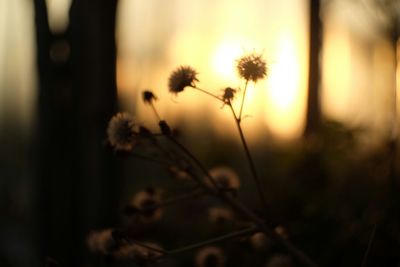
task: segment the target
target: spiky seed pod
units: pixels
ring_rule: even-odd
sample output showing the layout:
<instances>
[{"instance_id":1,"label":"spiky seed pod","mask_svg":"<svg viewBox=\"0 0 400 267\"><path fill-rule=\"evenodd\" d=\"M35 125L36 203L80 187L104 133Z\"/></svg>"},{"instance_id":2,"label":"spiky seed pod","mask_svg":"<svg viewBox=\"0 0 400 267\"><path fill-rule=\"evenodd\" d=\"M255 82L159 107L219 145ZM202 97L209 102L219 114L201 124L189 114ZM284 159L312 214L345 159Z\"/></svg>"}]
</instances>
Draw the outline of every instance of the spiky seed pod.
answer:
<instances>
[{"instance_id":1,"label":"spiky seed pod","mask_svg":"<svg viewBox=\"0 0 400 267\"><path fill-rule=\"evenodd\" d=\"M152 91L146 90L144 91L143 91L142 95L142 99L146 104L150 104L154 101L158 99L157 98Z\"/></svg>"},{"instance_id":2,"label":"spiky seed pod","mask_svg":"<svg viewBox=\"0 0 400 267\"><path fill-rule=\"evenodd\" d=\"M265 78L267 74L267 68L266 63L263 59L261 55L253 53L252 54L246 55L240 58L237 62L237 69L240 77L241 77L247 81L251 81L256 82L257 80Z\"/></svg>"},{"instance_id":3,"label":"spiky seed pod","mask_svg":"<svg viewBox=\"0 0 400 267\"><path fill-rule=\"evenodd\" d=\"M212 246L207 246L209 247L205 247L198 251L195 257L195 263L196 267L224 267L225 265L226 260L225 255L222 249L218 247Z\"/></svg>"},{"instance_id":4,"label":"spiky seed pod","mask_svg":"<svg viewBox=\"0 0 400 267\"><path fill-rule=\"evenodd\" d=\"M196 78L197 73L192 67L188 66L180 66L174 71L170 75L168 83L169 91L176 94L183 91L187 86L195 86L195 82L198 81L197 76Z\"/></svg>"},{"instance_id":5,"label":"spiky seed pod","mask_svg":"<svg viewBox=\"0 0 400 267\"><path fill-rule=\"evenodd\" d=\"M128 151L132 150L133 146L135 145L136 141L137 134L135 130L137 126L133 119L131 115L125 112L119 113L112 117L108 125L107 132L107 136L110 144L116 150Z\"/></svg>"}]
</instances>

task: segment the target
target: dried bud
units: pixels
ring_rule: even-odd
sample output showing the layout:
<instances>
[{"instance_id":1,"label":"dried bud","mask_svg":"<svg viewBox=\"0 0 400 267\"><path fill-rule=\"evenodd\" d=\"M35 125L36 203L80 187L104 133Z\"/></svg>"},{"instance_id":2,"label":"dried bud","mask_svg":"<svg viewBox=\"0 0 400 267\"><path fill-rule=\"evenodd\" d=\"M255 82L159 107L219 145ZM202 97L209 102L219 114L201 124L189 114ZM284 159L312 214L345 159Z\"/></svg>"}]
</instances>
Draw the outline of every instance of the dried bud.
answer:
<instances>
[{"instance_id":1,"label":"dried bud","mask_svg":"<svg viewBox=\"0 0 400 267\"><path fill-rule=\"evenodd\" d=\"M189 66L182 66L177 69L170 75L169 80L168 87L169 85L169 91L176 94L184 90L185 87L190 86L195 86L195 82L199 80L196 77L197 73L194 69Z\"/></svg>"},{"instance_id":2,"label":"dried bud","mask_svg":"<svg viewBox=\"0 0 400 267\"><path fill-rule=\"evenodd\" d=\"M224 267L225 265L226 260L225 255L222 249L218 247L212 246L208 246L210 247L205 247L196 253L195 262L196 267Z\"/></svg>"},{"instance_id":3,"label":"dried bud","mask_svg":"<svg viewBox=\"0 0 400 267\"><path fill-rule=\"evenodd\" d=\"M238 190L240 186L240 181L238 175L231 169L227 167L215 167L209 171L210 174L213 179L219 187L221 190L230 191L234 191L234 192ZM209 185L210 183L207 178L206 181Z\"/></svg>"},{"instance_id":4,"label":"dried bud","mask_svg":"<svg viewBox=\"0 0 400 267\"><path fill-rule=\"evenodd\" d=\"M228 87L224 89L224 93L222 97L223 101L228 104L232 101L236 92L236 90L232 88Z\"/></svg>"},{"instance_id":5,"label":"dried bud","mask_svg":"<svg viewBox=\"0 0 400 267\"><path fill-rule=\"evenodd\" d=\"M147 90L142 93L142 98L144 102L144 103L148 104L152 104L152 100L153 101L157 100L157 97L153 94L154 93L148 90Z\"/></svg>"}]
</instances>

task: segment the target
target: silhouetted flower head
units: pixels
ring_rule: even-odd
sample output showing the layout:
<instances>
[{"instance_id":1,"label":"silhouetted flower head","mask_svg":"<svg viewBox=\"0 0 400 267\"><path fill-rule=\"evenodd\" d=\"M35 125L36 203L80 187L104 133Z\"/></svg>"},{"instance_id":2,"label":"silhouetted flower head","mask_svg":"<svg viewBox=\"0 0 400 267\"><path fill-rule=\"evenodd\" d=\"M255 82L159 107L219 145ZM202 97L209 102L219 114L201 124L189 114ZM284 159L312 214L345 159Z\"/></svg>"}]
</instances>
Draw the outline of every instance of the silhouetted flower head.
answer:
<instances>
[{"instance_id":1,"label":"silhouetted flower head","mask_svg":"<svg viewBox=\"0 0 400 267\"><path fill-rule=\"evenodd\" d=\"M258 250L265 249L272 245L272 240L268 237L262 232L257 232L250 236L250 242L253 248L257 249Z\"/></svg>"},{"instance_id":2,"label":"silhouetted flower head","mask_svg":"<svg viewBox=\"0 0 400 267\"><path fill-rule=\"evenodd\" d=\"M176 178L180 180L187 181L191 179L189 173L181 168L175 165L172 165L168 167L168 170L172 177Z\"/></svg>"},{"instance_id":3,"label":"silhouetted flower head","mask_svg":"<svg viewBox=\"0 0 400 267\"><path fill-rule=\"evenodd\" d=\"M148 90L147 90L142 93L142 98L144 102L144 103L149 104L150 104L154 101L158 99L157 98L154 94L154 93Z\"/></svg>"},{"instance_id":4,"label":"silhouetted flower head","mask_svg":"<svg viewBox=\"0 0 400 267\"><path fill-rule=\"evenodd\" d=\"M231 221L234 219L234 215L232 211L230 209L222 207L211 207L208 211L208 215L209 219L212 223L216 223L216 224L220 223L224 223L230 221Z\"/></svg>"},{"instance_id":5,"label":"silhouetted flower head","mask_svg":"<svg viewBox=\"0 0 400 267\"><path fill-rule=\"evenodd\" d=\"M162 250L162 248L159 244L152 242L140 242L147 247L137 244L136 245L134 241L130 243L127 243L114 252L113 255L115 258L126 259L133 259L133 261L137 263L141 266L144 264L151 263L162 255L162 253L155 250Z\"/></svg>"},{"instance_id":6,"label":"silhouetted flower head","mask_svg":"<svg viewBox=\"0 0 400 267\"><path fill-rule=\"evenodd\" d=\"M289 238L289 234L287 230L284 226L280 225L279 225L274 228L275 233L282 237L282 238L287 239Z\"/></svg>"},{"instance_id":7,"label":"silhouetted flower head","mask_svg":"<svg viewBox=\"0 0 400 267\"><path fill-rule=\"evenodd\" d=\"M132 201L132 206L137 209L137 213L140 214L140 217L143 222L151 222L160 219L162 216L162 210L159 206L161 199L161 194L160 190L155 189L151 190L150 189L146 189L135 194Z\"/></svg>"},{"instance_id":8,"label":"silhouetted flower head","mask_svg":"<svg viewBox=\"0 0 400 267\"><path fill-rule=\"evenodd\" d=\"M226 261L224 253L222 249L214 246L207 246L209 247L205 247L197 252L195 259L195 263L196 267L224 267Z\"/></svg>"},{"instance_id":9,"label":"silhouetted flower head","mask_svg":"<svg viewBox=\"0 0 400 267\"><path fill-rule=\"evenodd\" d=\"M211 176L219 187L224 190L231 191L235 191L239 189L240 185L240 181L238 175L231 169L227 167L216 167L212 169L209 172ZM209 183L208 179L206 179L207 183Z\"/></svg>"},{"instance_id":10,"label":"silhouetted flower head","mask_svg":"<svg viewBox=\"0 0 400 267\"><path fill-rule=\"evenodd\" d=\"M266 63L263 59L262 56L254 53L247 55L240 58L237 63L237 67L239 75L246 80L256 82L257 80L262 79L267 75L267 70Z\"/></svg>"},{"instance_id":11,"label":"silhouetted flower head","mask_svg":"<svg viewBox=\"0 0 400 267\"><path fill-rule=\"evenodd\" d=\"M224 89L224 93L222 97L223 101L226 103L230 103L233 99L235 95L236 91L235 89L228 87Z\"/></svg>"},{"instance_id":12,"label":"silhouetted flower head","mask_svg":"<svg viewBox=\"0 0 400 267\"><path fill-rule=\"evenodd\" d=\"M87 240L87 244L90 250L94 252L100 252L105 254L109 252L109 251L115 244L115 242L112 236L113 229L106 229L105 230L97 231L92 231L88 236Z\"/></svg>"},{"instance_id":13,"label":"silhouetted flower head","mask_svg":"<svg viewBox=\"0 0 400 267\"><path fill-rule=\"evenodd\" d=\"M136 141L135 138L137 134L135 131L136 125L132 117L127 113L118 113L112 117L108 125L107 132L109 143L113 146L115 150L119 150L128 151L132 149Z\"/></svg>"},{"instance_id":14,"label":"silhouetted flower head","mask_svg":"<svg viewBox=\"0 0 400 267\"><path fill-rule=\"evenodd\" d=\"M268 260L265 266L266 267L292 267L293 265L291 258L289 256L282 254L275 254Z\"/></svg>"},{"instance_id":15,"label":"silhouetted flower head","mask_svg":"<svg viewBox=\"0 0 400 267\"><path fill-rule=\"evenodd\" d=\"M197 73L192 67L188 66L181 66L174 71L173 71L169 78L168 87L169 85L169 91L176 94L184 90L185 87L190 86L195 86L195 82L199 80L196 77Z\"/></svg>"}]
</instances>

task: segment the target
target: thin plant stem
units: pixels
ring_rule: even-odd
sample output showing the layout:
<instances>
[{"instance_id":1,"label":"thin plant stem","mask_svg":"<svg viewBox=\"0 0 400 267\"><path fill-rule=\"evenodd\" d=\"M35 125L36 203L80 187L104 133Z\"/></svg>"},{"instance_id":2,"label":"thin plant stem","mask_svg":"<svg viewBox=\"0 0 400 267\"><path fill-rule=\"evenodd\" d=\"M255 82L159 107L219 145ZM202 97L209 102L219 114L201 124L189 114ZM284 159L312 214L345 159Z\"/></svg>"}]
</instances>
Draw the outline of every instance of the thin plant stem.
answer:
<instances>
[{"instance_id":1,"label":"thin plant stem","mask_svg":"<svg viewBox=\"0 0 400 267\"><path fill-rule=\"evenodd\" d=\"M266 198L261 181L258 176L255 166L254 162L251 155L241 126L240 115L237 117L234 109L231 103L229 101L228 105L230 108L235 119L235 121L240 137L246 156L247 160L249 164L252 176L254 181L256 185L257 191L263 206L265 210L265 213L267 213L269 209L269 206L266 200Z\"/></svg>"},{"instance_id":2,"label":"thin plant stem","mask_svg":"<svg viewBox=\"0 0 400 267\"><path fill-rule=\"evenodd\" d=\"M318 265L311 260L307 255L289 241L283 238L267 225L264 220L259 217L253 212L236 199L235 199L230 195L220 191L216 192L211 188L202 180L191 173L189 173L202 187L209 191L210 194L213 195L228 204L234 209L245 216L250 220L265 234L270 237L285 248L290 253L300 262L309 267L317 267ZM205 176L212 180L213 180L211 176L198 159L183 145L178 142L173 138L169 136L169 139L183 152L194 161L195 164L201 169Z\"/></svg>"},{"instance_id":3,"label":"thin plant stem","mask_svg":"<svg viewBox=\"0 0 400 267\"><path fill-rule=\"evenodd\" d=\"M139 246L150 250L164 255L168 255L168 251L164 250L165 249L156 248L152 246L146 244L142 242L135 240L136 239L125 238L125 240L129 242L131 244L135 244Z\"/></svg>"},{"instance_id":4,"label":"thin plant stem","mask_svg":"<svg viewBox=\"0 0 400 267\"><path fill-rule=\"evenodd\" d=\"M158 121L161 121L161 118L158 112L157 111L157 110L153 102L150 102L150 105Z\"/></svg>"},{"instance_id":5,"label":"thin plant stem","mask_svg":"<svg viewBox=\"0 0 400 267\"><path fill-rule=\"evenodd\" d=\"M198 87L193 86L192 88L200 91L220 101L224 102L224 100L220 97L206 90L202 89Z\"/></svg>"},{"instance_id":6,"label":"thin plant stem","mask_svg":"<svg viewBox=\"0 0 400 267\"><path fill-rule=\"evenodd\" d=\"M205 194L205 190L199 188L195 190L194 191L182 194L165 200L157 204L152 204L154 205L147 206L144 208L139 209L139 212L143 212L156 209L157 208L174 205L175 204L179 204L183 202L181 201L192 199L201 196Z\"/></svg>"},{"instance_id":7,"label":"thin plant stem","mask_svg":"<svg viewBox=\"0 0 400 267\"><path fill-rule=\"evenodd\" d=\"M375 223L369 239L368 245L364 255L361 267L363 267L367 266L367 261L372 247L373 241L374 241L377 228L377 223Z\"/></svg>"},{"instance_id":8,"label":"thin plant stem","mask_svg":"<svg viewBox=\"0 0 400 267\"><path fill-rule=\"evenodd\" d=\"M230 240L234 238L243 236L251 234L257 232L258 228L256 227L251 227L249 228L237 231L217 237L186 246L176 249L168 251L168 255L176 254L188 251L202 247L212 244L225 241Z\"/></svg>"},{"instance_id":9,"label":"thin plant stem","mask_svg":"<svg viewBox=\"0 0 400 267\"><path fill-rule=\"evenodd\" d=\"M210 176L208 171L198 159L182 144L179 142L174 138L170 136L167 136L170 141L174 144L190 158L202 171L205 175L206 173L206 177L213 186L215 189L219 189L219 186L211 175ZM209 187L207 186L206 186L207 188Z\"/></svg>"},{"instance_id":10,"label":"thin plant stem","mask_svg":"<svg viewBox=\"0 0 400 267\"><path fill-rule=\"evenodd\" d=\"M239 115L238 117L235 116L236 119L240 121L239 122L241 121L242 117L242 113L244 105L245 99L246 94L249 80L246 80L245 85L245 86L242 99L240 108Z\"/></svg>"},{"instance_id":11,"label":"thin plant stem","mask_svg":"<svg viewBox=\"0 0 400 267\"><path fill-rule=\"evenodd\" d=\"M184 246L176 249L170 250L164 250L152 247L141 242L138 242L134 240L128 240L131 242L143 247L154 251L161 254L159 258L162 258L168 256L182 253L196 249L202 247L212 244L229 240L254 233L258 231L257 227L254 226L249 228L240 230L227 234L217 237L196 243Z\"/></svg>"}]
</instances>

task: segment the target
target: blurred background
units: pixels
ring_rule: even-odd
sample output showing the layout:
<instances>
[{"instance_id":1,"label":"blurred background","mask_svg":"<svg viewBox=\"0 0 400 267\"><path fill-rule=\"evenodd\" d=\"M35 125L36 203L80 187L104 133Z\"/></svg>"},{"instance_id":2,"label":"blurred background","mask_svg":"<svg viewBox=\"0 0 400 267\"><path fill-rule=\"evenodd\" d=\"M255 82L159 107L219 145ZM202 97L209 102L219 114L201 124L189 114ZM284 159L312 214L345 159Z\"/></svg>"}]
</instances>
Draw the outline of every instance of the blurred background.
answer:
<instances>
[{"instance_id":1,"label":"blurred background","mask_svg":"<svg viewBox=\"0 0 400 267\"><path fill-rule=\"evenodd\" d=\"M179 65L190 65L198 71L199 87L220 95L225 87L241 88L245 84L237 76L234 63L243 54L254 52L263 54L268 66L268 78L250 86L245 105L243 127L255 157L270 203L277 203L272 210L293 234L292 239L323 266L353 266L361 263L373 228L377 229L369 261L370 266L400 266L399 186L397 152L398 126L400 3L395 0L246 0L194 1L130 0L108 1L86 0L0 0L0 266L43 266L47 257L56 259L63 266L93 266L101 261L86 251L85 237L90 230L118 225L120 208L142 184L157 183L157 173L147 173L140 162L117 159L104 145L108 120L118 110L127 110L149 128L155 129L154 115L140 102L143 89L152 89L158 97L157 107L164 118L183 132L185 141L209 167L221 164L237 166L240 175L248 175L234 123L228 111L207 96L187 90L178 96L172 96L167 89L168 75ZM243 199L252 203L251 184L244 184Z\"/></svg>"}]
</instances>

